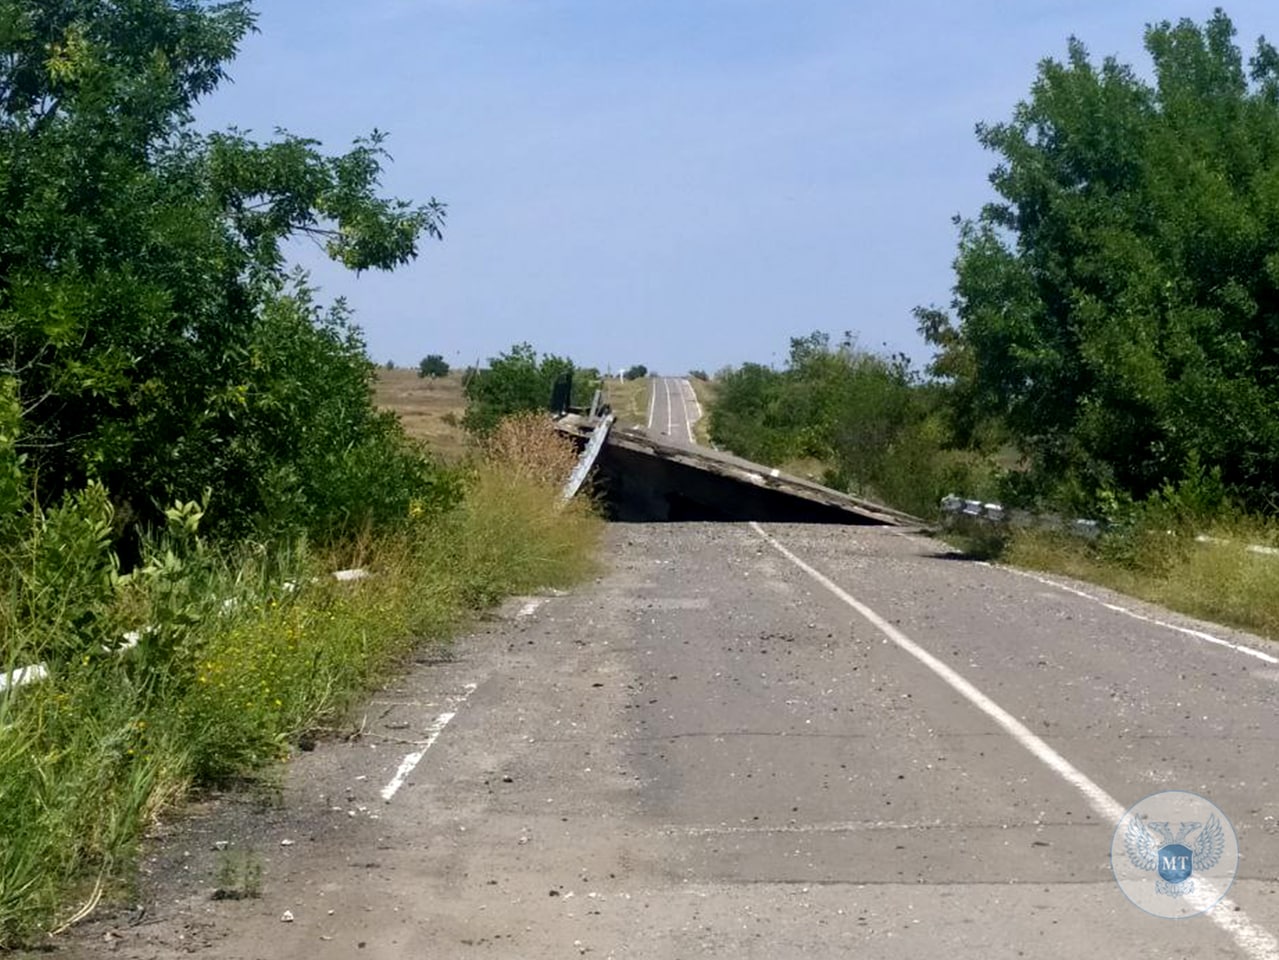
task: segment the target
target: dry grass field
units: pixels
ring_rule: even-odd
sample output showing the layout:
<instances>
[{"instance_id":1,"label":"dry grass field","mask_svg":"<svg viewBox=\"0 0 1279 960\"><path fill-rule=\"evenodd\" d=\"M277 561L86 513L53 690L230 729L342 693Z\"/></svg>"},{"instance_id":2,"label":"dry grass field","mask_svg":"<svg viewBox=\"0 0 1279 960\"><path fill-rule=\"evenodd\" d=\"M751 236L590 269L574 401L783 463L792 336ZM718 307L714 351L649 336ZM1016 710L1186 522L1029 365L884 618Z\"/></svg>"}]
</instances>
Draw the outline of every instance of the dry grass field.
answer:
<instances>
[{"instance_id":1,"label":"dry grass field","mask_svg":"<svg viewBox=\"0 0 1279 960\"><path fill-rule=\"evenodd\" d=\"M466 405L459 371L442 378L419 378L415 369L404 368L391 370L378 369L375 396L378 406L397 412L409 435L426 441L439 456L450 462L457 461L473 450L472 442L460 424ZM648 377L626 382L610 379L604 385L605 398L623 426L646 426L653 381ZM707 430L709 422L706 412L714 397L716 384L692 379L693 388L703 409L703 415L694 428L699 443L708 444Z\"/></svg>"},{"instance_id":2,"label":"dry grass field","mask_svg":"<svg viewBox=\"0 0 1279 960\"><path fill-rule=\"evenodd\" d=\"M622 381L612 378L606 380L604 386L605 400L611 407L620 425L646 427L652 384L651 378L646 377L629 381Z\"/></svg>"},{"instance_id":3,"label":"dry grass field","mask_svg":"<svg viewBox=\"0 0 1279 960\"><path fill-rule=\"evenodd\" d=\"M460 424L466 405L463 393L460 371L438 378L420 378L414 369L378 370L375 397L378 406L397 412L408 435L425 440L439 456L448 461L458 461L470 451L470 440Z\"/></svg>"}]
</instances>

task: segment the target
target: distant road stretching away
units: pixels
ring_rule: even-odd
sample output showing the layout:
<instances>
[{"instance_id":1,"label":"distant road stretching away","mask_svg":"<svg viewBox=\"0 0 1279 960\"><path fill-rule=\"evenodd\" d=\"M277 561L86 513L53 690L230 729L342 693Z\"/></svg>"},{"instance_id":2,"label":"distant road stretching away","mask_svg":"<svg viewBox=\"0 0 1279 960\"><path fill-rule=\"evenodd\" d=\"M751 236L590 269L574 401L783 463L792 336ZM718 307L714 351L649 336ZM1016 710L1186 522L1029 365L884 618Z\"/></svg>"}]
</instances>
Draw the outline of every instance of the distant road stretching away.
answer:
<instances>
[{"instance_id":1,"label":"distant road stretching away","mask_svg":"<svg viewBox=\"0 0 1279 960\"><path fill-rule=\"evenodd\" d=\"M667 436L673 441L678 443L697 444L693 426L702 417L702 410L692 386L686 378L654 377L652 381L647 428L651 431Z\"/></svg>"}]
</instances>

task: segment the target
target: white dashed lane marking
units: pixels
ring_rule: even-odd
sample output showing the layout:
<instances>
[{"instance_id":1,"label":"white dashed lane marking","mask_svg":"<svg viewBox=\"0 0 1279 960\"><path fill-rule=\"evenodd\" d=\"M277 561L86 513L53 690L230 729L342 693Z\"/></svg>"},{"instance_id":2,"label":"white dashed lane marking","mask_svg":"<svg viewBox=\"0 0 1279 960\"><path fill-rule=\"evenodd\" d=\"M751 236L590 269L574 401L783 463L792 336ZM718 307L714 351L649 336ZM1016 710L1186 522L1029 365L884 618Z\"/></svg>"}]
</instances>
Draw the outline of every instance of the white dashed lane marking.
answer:
<instances>
[{"instance_id":1,"label":"white dashed lane marking","mask_svg":"<svg viewBox=\"0 0 1279 960\"><path fill-rule=\"evenodd\" d=\"M400 764L395 774L381 792L382 799L389 803L439 737L445 728L456 716L458 707L465 702L478 686L470 682L464 688L464 693L451 699L453 709L440 714L425 730L425 738L421 743L419 749L406 755Z\"/></svg>"}]
</instances>

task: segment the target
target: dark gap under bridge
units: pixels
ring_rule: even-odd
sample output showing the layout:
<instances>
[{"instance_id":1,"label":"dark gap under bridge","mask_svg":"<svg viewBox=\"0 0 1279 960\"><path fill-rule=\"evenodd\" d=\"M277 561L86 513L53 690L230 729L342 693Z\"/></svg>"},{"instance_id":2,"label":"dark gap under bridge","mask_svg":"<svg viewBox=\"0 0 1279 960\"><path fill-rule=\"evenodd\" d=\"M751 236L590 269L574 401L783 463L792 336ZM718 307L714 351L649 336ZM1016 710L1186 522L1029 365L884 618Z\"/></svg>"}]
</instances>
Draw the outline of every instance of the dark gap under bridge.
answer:
<instances>
[{"instance_id":1,"label":"dark gap under bridge","mask_svg":"<svg viewBox=\"0 0 1279 960\"><path fill-rule=\"evenodd\" d=\"M555 418L556 429L579 444L584 450L581 474L593 469L594 484L612 519L623 522L658 521L746 521L795 522L861 525L920 526L923 522L904 513L707 447L680 443L637 427L617 428L610 417L593 417L571 412Z\"/></svg>"}]
</instances>

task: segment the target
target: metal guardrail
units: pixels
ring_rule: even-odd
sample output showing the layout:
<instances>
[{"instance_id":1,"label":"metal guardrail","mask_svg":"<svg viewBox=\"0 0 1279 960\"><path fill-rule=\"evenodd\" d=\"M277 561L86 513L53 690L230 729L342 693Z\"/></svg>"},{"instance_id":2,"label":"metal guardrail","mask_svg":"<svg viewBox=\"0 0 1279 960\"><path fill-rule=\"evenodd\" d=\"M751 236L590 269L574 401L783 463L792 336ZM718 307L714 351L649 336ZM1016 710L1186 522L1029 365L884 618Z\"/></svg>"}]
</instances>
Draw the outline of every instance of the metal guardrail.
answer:
<instances>
[{"instance_id":1,"label":"metal guardrail","mask_svg":"<svg viewBox=\"0 0 1279 960\"><path fill-rule=\"evenodd\" d=\"M1271 547L1262 545L1246 544L1244 548L1246 552L1268 556L1279 556L1279 548ZM1198 535L1195 542L1211 544L1228 544L1236 542L1221 538L1213 537L1206 535Z\"/></svg>"},{"instance_id":2,"label":"metal guardrail","mask_svg":"<svg viewBox=\"0 0 1279 960\"><path fill-rule=\"evenodd\" d=\"M943 498L940 505L945 523L953 524L959 518L981 522L1062 531L1089 539L1095 539L1106 529L1106 525L1100 521L1089 519L1076 519L1070 520L1049 514L1038 514L1023 510L1010 510L1000 504L967 499L952 494ZM1263 556L1279 556L1279 548L1254 544L1243 544L1244 551ZM1237 541L1201 534L1194 538L1197 543L1223 545L1233 544Z\"/></svg>"},{"instance_id":3,"label":"metal guardrail","mask_svg":"<svg viewBox=\"0 0 1279 960\"><path fill-rule=\"evenodd\" d=\"M997 524L1064 531L1092 540L1100 535L1105 526L1099 521L1090 519L1068 519L1052 514L1037 514L1029 511L1009 509L1000 504L962 498L953 494L943 498L940 504L944 519L951 522L960 517Z\"/></svg>"},{"instance_id":4,"label":"metal guardrail","mask_svg":"<svg viewBox=\"0 0 1279 960\"><path fill-rule=\"evenodd\" d=\"M593 429L589 439L561 492L561 501L565 503L573 498L582 486L599 456L615 419L610 412L602 418ZM599 396L598 391L592 405L592 411L597 409Z\"/></svg>"}]
</instances>

